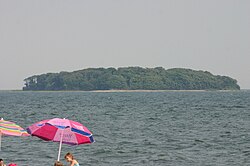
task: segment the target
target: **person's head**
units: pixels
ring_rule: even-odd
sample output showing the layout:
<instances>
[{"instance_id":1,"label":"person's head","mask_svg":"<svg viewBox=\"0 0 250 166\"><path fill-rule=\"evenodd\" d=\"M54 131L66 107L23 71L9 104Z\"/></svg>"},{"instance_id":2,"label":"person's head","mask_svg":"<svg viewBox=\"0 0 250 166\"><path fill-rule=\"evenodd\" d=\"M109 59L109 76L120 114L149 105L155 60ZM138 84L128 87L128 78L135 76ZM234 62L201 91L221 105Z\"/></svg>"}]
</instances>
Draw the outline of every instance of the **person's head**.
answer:
<instances>
[{"instance_id":1,"label":"person's head","mask_svg":"<svg viewBox=\"0 0 250 166\"><path fill-rule=\"evenodd\" d=\"M67 153L65 156L65 159L69 162L73 161L74 159L73 155L71 153Z\"/></svg>"},{"instance_id":2,"label":"person's head","mask_svg":"<svg viewBox=\"0 0 250 166\"><path fill-rule=\"evenodd\" d=\"M54 165L55 166L63 166L63 165L60 161L56 161Z\"/></svg>"},{"instance_id":3,"label":"person's head","mask_svg":"<svg viewBox=\"0 0 250 166\"><path fill-rule=\"evenodd\" d=\"M3 159L0 159L0 166L2 166L4 163Z\"/></svg>"}]
</instances>

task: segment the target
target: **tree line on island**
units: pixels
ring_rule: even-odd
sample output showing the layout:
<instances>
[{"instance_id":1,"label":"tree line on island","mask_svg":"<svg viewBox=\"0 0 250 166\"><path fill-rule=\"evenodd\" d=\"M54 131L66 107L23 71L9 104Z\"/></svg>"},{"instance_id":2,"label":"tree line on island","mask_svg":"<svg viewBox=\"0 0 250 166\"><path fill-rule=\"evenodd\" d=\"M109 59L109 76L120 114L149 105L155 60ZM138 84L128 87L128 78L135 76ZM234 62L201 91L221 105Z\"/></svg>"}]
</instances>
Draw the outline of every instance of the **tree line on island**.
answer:
<instances>
[{"instance_id":1,"label":"tree line on island","mask_svg":"<svg viewBox=\"0 0 250 166\"><path fill-rule=\"evenodd\" d=\"M25 85L22 90L37 90L41 91L46 90L52 91L71 90L89 91L96 90L239 90L240 88L236 80L226 76L214 75L207 71L198 71L189 69L177 68L169 69L167 70L161 67L152 68L130 67L123 67L118 69L112 68L90 68L72 72L49 73L45 74L37 75L32 76L25 79Z\"/></svg>"}]
</instances>

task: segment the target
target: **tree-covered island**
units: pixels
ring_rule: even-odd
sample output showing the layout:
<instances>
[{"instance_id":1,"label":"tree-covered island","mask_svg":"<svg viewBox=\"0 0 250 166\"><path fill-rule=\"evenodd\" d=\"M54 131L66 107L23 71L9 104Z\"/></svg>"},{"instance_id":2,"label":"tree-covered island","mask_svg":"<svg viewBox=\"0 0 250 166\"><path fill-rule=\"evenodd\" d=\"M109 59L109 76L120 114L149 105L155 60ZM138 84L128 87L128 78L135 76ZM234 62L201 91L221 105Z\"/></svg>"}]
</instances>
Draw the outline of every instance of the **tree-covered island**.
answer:
<instances>
[{"instance_id":1,"label":"tree-covered island","mask_svg":"<svg viewBox=\"0 0 250 166\"><path fill-rule=\"evenodd\" d=\"M240 88L236 80L229 77L225 76L214 75L209 72L205 71L198 71L189 69L177 68L169 69L167 70L161 67L152 68L130 67L123 67L118 69L112 68L90 68L72 72L49 73L45 74L37 75L32 76L25 79L25 87L23 87L23 90L37 90L41 91L46 90L52 91L67 90L79 90L83 91L102 90L239 90Z\"/></svg>"}]
</instances>

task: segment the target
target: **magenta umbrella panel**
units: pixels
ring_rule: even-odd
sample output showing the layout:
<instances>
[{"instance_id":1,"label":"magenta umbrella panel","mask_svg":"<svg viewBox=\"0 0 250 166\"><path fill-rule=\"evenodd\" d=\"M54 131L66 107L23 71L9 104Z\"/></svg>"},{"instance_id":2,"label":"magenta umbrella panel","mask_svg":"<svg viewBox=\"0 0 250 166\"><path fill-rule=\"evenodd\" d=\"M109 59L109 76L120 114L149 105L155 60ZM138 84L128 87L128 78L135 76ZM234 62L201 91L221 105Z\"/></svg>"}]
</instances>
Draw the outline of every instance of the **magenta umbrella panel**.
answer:
<instances>
[{"instance_id":1,"label":"magenta umbrella panel","mask_svg":"<svg viewBox=\"0 0 250 166\"><path fill-rule=\"evenodd\" d=\"M28 133L32 135L40 138L46 141L60 142L58 157L58 161L59 161L61 149L61 144L78 145L82 144L93 143L94 141L92 134L87 128L80 123L71 120L65 119L55 118L53 119L43 120L32 125L27 128Z\"/></svg>"}]
</instances>

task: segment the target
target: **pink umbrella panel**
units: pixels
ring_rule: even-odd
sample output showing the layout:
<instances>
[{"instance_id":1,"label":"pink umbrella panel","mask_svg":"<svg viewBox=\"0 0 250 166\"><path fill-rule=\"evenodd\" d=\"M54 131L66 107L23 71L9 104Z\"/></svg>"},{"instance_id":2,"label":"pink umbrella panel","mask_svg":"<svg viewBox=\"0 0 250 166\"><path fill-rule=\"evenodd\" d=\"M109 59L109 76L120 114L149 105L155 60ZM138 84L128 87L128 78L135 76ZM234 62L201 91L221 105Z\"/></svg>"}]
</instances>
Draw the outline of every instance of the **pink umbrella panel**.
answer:
<instances>
[{"instance_id":1,"label":"pink umbrella panel","mask_svg":"<svg viewBox=\"0 0 250 166\"><path fill-rule=\"evenodd\" d=\"M58 162L60 158L61 146L62 143L72 145L78 145L82 144L93 143L94 141L92 134L87 128L80 123L71 120L65 119L55 118L53 119L43 120L32 125L27 128L28 133L32 135L40 138L46 141L60 142L58 156Z\"/></svg>"},{"instance_id":2,"label":"pink umbrella panel","mask_svg":"<svg viewBox=\"0 0 250 166\"><path fill-rule=\"evenodd\" d=\"M94 142L94 140L92 134L86 127L81 124L77 122L66 119L65 119L53 118L55 119L44 120L34 124L27 128L28 133L32 135L32 136L36 136L42 139L47 141L60 142L62 134L63 132L62 143L66 144L75 145L90 143Z\"/></svg>"}]
</instances>

